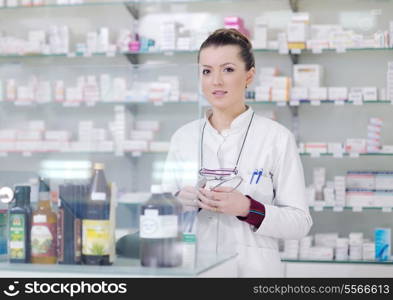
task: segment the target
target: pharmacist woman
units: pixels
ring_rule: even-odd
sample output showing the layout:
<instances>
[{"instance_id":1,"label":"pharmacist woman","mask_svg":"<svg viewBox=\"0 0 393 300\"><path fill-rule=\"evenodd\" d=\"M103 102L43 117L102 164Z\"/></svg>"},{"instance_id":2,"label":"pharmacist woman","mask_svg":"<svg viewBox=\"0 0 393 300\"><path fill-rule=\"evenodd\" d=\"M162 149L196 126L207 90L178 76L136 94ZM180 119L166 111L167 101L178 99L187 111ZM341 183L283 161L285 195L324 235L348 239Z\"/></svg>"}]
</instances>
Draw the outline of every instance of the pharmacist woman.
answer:
<instances>
[{"instance_id":1,"label":"pharmacist woman","mask_svg":"<svg viewBox=\"0 0 393 300\"><path fill-rule=\"evenodd\" d=\"M303 170L293 135L289 130L276 122L257 115L245 102L245 90L255 77L255 64L250 41L241 33L233 29L219 29L210 35L201 46L198 56L202 91L211 106L203 118L184 125L175 132L171 139L170 149L164 168L163 183L174 192L185 207L197 206L200 210L197 216L197 238L199 251L212 254L233 251L237 252L237 276L242 277L283 277L283 268L280 261L278 239L300 239L308 233L312 225L305 194L305 186Z\"/></svg>"}]
</instances>

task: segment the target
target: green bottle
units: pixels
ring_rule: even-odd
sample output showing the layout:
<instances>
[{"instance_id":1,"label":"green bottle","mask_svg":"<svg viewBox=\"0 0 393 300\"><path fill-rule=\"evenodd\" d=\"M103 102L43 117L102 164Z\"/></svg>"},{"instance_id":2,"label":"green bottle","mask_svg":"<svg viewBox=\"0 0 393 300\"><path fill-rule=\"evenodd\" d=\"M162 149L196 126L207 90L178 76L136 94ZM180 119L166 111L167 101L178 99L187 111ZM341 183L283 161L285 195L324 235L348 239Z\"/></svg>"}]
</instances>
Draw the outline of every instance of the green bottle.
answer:
<instances>
[{"instance_id":1,"label":"green bottle","mask_svg":"<svg viewBox=\"0 0 393 300\"><path fill-rule=\"evenodd\" d=\"M8 205L0 200L0 257L5 257L7 254L7 245L8 235L7 231L8 215Z\"/></svg>"},{"instance_id":2,"label":"green bottle","mask_svg":"<svg viewBox=\"0 0 393 300\"><path fill-rule=\"evenodd\" d=\"M29 242L30 228L30 218L28 209L26 207L26 203L30 201L30 193L31 189L30 186L15 186L15 204L9 211L8 229L9 243L9 259L11 263L28 263L30 258L30 246Z\"/></svg>"}]
</instances>

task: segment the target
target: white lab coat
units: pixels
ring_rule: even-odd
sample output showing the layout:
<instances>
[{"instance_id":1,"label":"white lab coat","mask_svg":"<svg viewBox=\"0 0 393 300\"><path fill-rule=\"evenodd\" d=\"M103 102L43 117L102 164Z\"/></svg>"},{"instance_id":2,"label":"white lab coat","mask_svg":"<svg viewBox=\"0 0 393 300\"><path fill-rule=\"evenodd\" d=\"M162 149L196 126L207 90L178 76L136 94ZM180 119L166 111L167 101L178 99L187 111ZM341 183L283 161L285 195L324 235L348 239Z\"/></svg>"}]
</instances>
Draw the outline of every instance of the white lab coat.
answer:
<instances>
[{"instance_id":1,"label":"white lab coat","mask_svg":"<svg viewBox=\"0 0 393 300\"><path fill-rule=\"evenodd\" d=\"M276 122L255 114L238 165L239 173L244 179L238 190L243 193L264 204L266 211L264 220L259 228L254 228L249 224L233 216L201 210L198 215L198 231L197 236L198 246L201 251L219 252L232 250L237 252L237 268L239 277L279 277L284 276L278 249L278 239L299 239L307 235L312 225L312 221L306 201L303 169L293 135L288 129ZM186 185L196 186L200 157L200 137L202 128L211 111L207 111L205 118L188 123L176 131L172 137L170 148L164 170L163 182L166 186L170 186L173 192L178 191ZM246 111L233 120L230 127L220 133L207 121L204 136L203 167L210 169L225 168L231 168L235 166L244 136L253 111L250 106ZM253 171L261 169L268 175L270 171L274 176L262 176L257 185L255 176L250 184Z\"/></svg>"}]
</instances>

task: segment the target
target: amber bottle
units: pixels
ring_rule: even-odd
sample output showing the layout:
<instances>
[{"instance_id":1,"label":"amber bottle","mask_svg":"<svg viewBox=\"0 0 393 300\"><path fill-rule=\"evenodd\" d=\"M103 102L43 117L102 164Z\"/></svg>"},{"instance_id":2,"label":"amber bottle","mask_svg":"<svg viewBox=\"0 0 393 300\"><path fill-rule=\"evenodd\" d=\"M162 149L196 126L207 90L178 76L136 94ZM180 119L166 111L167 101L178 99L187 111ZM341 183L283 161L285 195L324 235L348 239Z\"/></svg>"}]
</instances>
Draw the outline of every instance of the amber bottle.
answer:
<instances>
[{"instance_id":1,"label":"amber bottle","mask_svg":"<svg viewBox=\"0 0 393 300\"><path fill-rule=\"evenodd\" d=\"M57 261L57 217L56 213L52 211L50 197L50 192L49 185L41 178L39 188L39 200L37 208L32 215L31 242L31 262L39 264L55 264Z\"/></svg>"}]
</instances>

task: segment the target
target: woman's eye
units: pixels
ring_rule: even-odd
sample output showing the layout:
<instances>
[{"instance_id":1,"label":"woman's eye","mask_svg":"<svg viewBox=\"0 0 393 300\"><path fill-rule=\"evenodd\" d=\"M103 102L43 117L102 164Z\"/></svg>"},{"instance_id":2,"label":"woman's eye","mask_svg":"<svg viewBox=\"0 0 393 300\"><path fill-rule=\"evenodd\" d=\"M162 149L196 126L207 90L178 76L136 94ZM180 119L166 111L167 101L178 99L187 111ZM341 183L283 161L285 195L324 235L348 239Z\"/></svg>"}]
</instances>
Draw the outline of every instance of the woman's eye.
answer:
<instances>
[{"instance_id":1,"label":"woman's eye","mask_svg":"<svg viewBox=\"0 0 393 300\"><path fill-rule=\"evenodd\" d=\"M233 68L229 67L228 67L223 70L226 72L232 72L235 70Z\"/></svg>"},{"instance_id":2,"label":"woman's eye","mask_svg":"<svg viewBox=\"0 0 393 300\"><path fill-rule=\"evenodd\" d=\"M210 70L206 69L205 68L202 72L203 75L205 75L210 73Z\"/></svg>"}]
</instances>

